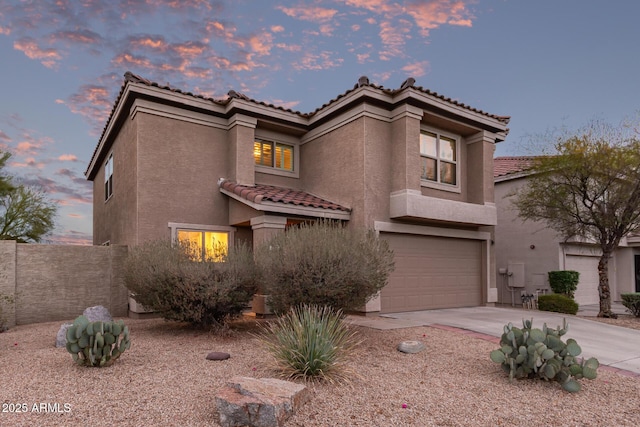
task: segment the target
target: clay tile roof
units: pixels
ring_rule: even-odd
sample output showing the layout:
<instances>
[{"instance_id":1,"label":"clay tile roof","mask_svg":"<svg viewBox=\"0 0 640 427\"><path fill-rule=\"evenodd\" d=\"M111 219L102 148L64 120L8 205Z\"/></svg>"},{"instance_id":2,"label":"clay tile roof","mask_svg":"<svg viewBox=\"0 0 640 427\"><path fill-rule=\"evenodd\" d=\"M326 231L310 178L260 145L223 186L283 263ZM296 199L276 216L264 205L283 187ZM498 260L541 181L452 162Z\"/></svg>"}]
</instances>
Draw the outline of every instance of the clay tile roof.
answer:
<instances>
[{"instance_id":1,"label":"clay tile roof","mask_svg":"<svg viewBox=\"0 0 640 427\"><path fill-rule=\"evenodd\" d=\"M218 184L223 189L251 202L259 204L265 201L308 207L319 208L349 212L350 209L335 203L326 200L303 191L294 190L286 188L264 185L247 186L238 184L232 181L223 180Z\"/></svg>"},{"instance_id":2,"label":"clay tile roof","mask_svg":"<svg viewBox=\"0 0 640 427\"><path fill-rule=\"evenodd\" d=\"M526 171L532 167L536 157L530 156L517 156L513 157L498 157L494 159L494 178L502 177L508 175Z\"/></svg>"}]
</instances>

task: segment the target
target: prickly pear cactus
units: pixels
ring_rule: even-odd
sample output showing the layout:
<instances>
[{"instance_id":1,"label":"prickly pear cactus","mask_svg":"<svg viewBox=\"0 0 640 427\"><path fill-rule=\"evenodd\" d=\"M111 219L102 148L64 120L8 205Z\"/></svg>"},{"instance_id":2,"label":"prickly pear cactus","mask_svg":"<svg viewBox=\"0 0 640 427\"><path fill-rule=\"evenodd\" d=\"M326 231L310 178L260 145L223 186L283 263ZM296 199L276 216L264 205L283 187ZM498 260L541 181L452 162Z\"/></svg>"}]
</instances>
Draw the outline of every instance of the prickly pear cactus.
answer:
<instances>
[{"instance_id":1,"label":"prickly pear cactus","mask_svg":"<svg viewBox=\"0 0 640 427\"><path fill-rule=\"evenodd\" d=\"M78 365L98 367L108 366L118 359L125 350L130 348L130 340L128 327L124 325L122 320L107 322L100 321L90 322L81 314L67 330L66 336L67 340L66 349L71 354L73 359Z\"/></svg>"},{"instance_id":2,"label":"prickly pear cactus","mask_svg":"<svg viewBox=\"0 0 640 427\"><path fill-rule=\"evenodd\" d=\"M574 339L568 339L565 344L560 337L567 333L568 327L565 319L563 319L563 327L555 329L549 328L544 324L543 329L532 328L532 320L523 320L523 329L515 327L510 323L504 327L504 332L501 337L500 348L491 352L490 357L493 362L500 363L502 367L509 375L509 379L520 378L538 378L558 381L566 391L577 392L582 388L577 380L582 378L595 379L599 365L598 359L592 358L586 360L577 358L581 353L581 348Z\"/></svg>"}]
</instances>

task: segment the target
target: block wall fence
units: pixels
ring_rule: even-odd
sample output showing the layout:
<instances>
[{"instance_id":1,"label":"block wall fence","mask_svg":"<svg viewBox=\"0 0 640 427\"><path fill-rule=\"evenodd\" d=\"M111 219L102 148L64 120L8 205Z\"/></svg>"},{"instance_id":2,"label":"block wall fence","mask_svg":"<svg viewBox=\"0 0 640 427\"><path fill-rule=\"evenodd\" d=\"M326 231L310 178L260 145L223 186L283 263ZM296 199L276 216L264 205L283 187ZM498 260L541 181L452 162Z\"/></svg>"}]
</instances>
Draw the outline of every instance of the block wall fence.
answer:
<instances>
[{"instance_id":1,"label":"block wall fence","mask_svg":"<svg viewBox=\"0 0 640 427\"><path fill-rule=\"evenodd\" d=\"M85 308L97 305L105 306L114 317L125 317L128 313L128 293L123 284L122 270L127 253L127 246L86 246L31 244L24 244L13 241L0 241L0 295L13 297L15 301L13 305L3 304L2 314L8 326L55 321L69 321L82 314Z\"/></svg>"}]
</instances>

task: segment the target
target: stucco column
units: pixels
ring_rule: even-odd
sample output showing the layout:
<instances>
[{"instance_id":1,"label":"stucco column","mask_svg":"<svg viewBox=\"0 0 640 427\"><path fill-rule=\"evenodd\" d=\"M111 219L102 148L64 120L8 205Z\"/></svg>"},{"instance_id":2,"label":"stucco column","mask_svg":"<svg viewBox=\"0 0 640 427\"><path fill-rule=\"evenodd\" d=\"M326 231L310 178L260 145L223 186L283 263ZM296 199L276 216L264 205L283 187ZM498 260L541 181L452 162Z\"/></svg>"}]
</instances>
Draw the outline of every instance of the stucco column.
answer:
<instances>
[{"instance_id":1,"label":"stucco column","mask_svg":"<svg viewBox=\"0 0 640 427\"><path fill-rule=\"evenodd\" d=\"M479 204L494 203L493 157L494 152L495 134L486 131L482 131L465 139L467 146L467 176L476 178L468 180L468 197L470 202ZM477 178L482 177L482 179Z\"/></svg>"},{"instance_id":2,"label":"stucco column","mask_svg":"<svg viewBox=\"0 0 640 427\"><path fill-rule=\"evenodd\" d=\"M255 183L255 161L253 155L253 150L255 138L255 129L257 125L257 119L250 117L237 114L229 118L229 131L228 135L229 149L228 169L227 173L229 179L243 185L253 186Z\"/></svg>"},{"instance_id":3,"label":"stucco column","mask_svg":"<svg viewBox=\"0 0 640 427\"><path fill-rule=\"evenodd\" d=\"M287 221L286 217L263 215L265 216L255 217L250 220L253 233L253 246L254 250L266 242L279 233L283 233L285 229ZM272 313L268 300L269 296L264 294L264 289L259 289L257 294L255 294L251 304L253 312L257 315L264 315Z\"/></svg>"},{"instance_id":4,"label":"stucco column","mask_svg":"<svg viewBox=\"0 0 640 427\"><path fill-rule=\"evenodd\" d=\"M420 191L420 123L423 113L421 109L406 104L397 108L392 112L391 135L391 191L411 190Z\"/></svg>"}]
</instances>

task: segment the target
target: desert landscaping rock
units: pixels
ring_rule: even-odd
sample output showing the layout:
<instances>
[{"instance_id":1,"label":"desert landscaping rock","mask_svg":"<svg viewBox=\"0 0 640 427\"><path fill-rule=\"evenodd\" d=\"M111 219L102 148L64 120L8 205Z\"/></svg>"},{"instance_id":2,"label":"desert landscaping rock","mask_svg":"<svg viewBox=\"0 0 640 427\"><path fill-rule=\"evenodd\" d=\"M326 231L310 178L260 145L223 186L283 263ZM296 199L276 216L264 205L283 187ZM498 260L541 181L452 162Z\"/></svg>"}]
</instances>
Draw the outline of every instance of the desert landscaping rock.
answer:
<instances>
[{"instance_id":1,"label":"desert landscaping rock","mask_svg":"<svg viewBox=\"0 0 640 427\"><path fill-rule=\"evenodd\" d=\"M310 393L304 385L271 378L260 379L236 376L231 379L224 388L219 391L215 398L221 426L226 427L246 426L257 427L281 427L291 415L310 399Z\"/></svg>"},{"instance_id":2,"label":"desert landscaping rock","mask_svg":"<svg viewBox=\"0 0 640 427\"><path fill-rule=\"evenodd\" d=\"M66 347L66 334L67 330L71 325L72 327L72 323L64 323L66 324L62 324L58 332L56 337L56 341L55 345L57 348L62 347Z\"/></svg>"},{"instance_id":3,"label":"desert landscaping rock","mask_svg":"<svg viewBox=\"0 0 640 427\"><path fill-rule=\"evenodd\" d=\"M99 321L114 321L108 309L103 306L99 305L97 306L89 307L84 310L83 314L90 322Z\"/></svg>"},{"instance_id":4,"label":"desert landscaping rock","mask_svg":"<svg viewBox=\"0 0 640 427\"><path fill-rule=\"evenodd\" d=\"M209 360L218 360L216 361L226 360L230 358L230 354L229 353L221 352L211 352L207 354L206 359Z\"/></svg>"},{"instance_id":5,"label":"desert landscaping rock","mask_svg":"<svg viewBox=\"0 0 640 427\"><path fill-rule=\"evenodd\" d=\"M425 350L425 346L422 342L418 341L403 341L397 347L398 351L405 353L411 354L418 353Z\"/></svg>"}]
</instances>

